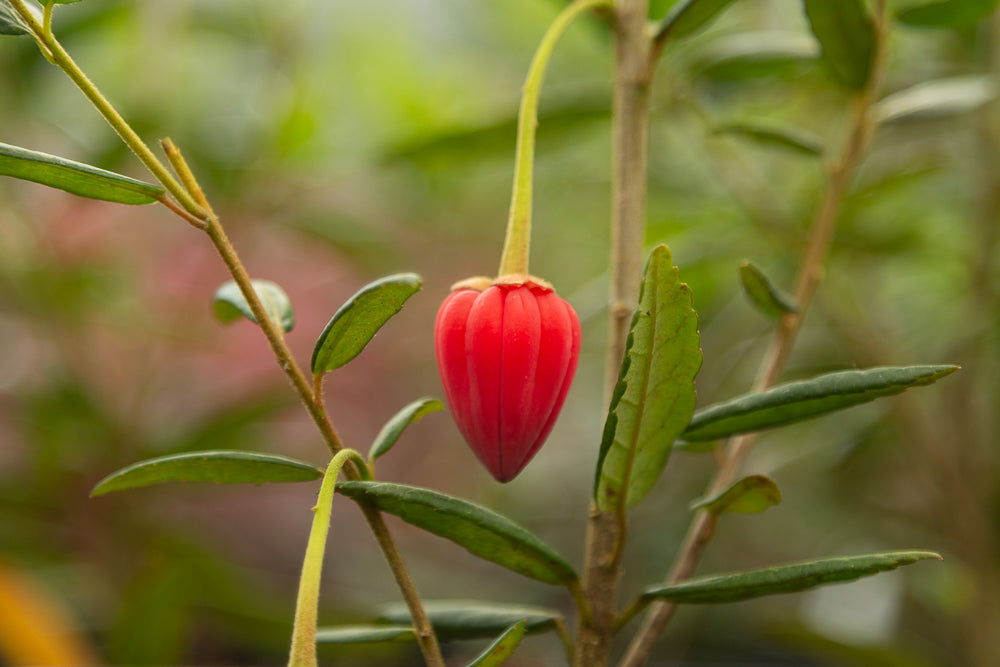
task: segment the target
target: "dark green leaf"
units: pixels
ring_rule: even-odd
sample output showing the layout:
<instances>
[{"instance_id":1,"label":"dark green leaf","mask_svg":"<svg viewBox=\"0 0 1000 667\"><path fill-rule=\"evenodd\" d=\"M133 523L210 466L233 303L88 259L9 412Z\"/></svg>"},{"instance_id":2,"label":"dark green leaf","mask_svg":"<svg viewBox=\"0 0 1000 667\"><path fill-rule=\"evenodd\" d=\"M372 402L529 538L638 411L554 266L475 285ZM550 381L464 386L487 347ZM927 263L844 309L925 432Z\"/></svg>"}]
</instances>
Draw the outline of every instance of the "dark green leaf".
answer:
<instances>
[{"instance_id":1,"label":"dark green leaf","mask_svg":"<svg viewBox=\"0 0 1000 667\"><path fill-rule=\"evenodd\" d=\"M467 667L498 667L508 660L514 653L520 644L525 634L526 622L522 620L510 626L482 653L473 660Z\"/></svg>"},{"instance_id":2,"label":"dark green leaf","mask_svg":"<svg viewBox=\"0 0 1000 667\"><path fill-rule=\"evenodd\" d=\"M410 625L400 624L378 624L376 625L349 625L317 629L315 640L317 644L348 644L375 643L402 640L415 640L415 634L413 629Z\"/></svg>"},{"instance_id":3,"label":"dark green leaf","mask_svg":"<svg viewBox=\"0 0 1000 667\"><path fill-rule=\"evenodd\" d=\"M740 266L740 278L744 291L750 300L759 311L770 318L777 319L788 313L798 312L798 307L793 297L775 286L759 268L749 261L744 261Z\"/></svg>"},{"instance_id":4,"label":"dark green leaf","mask_svg":"<svg viewBox=\"0 0 1000 667\"><path fill-rule=\"evenodd\" d=\"M490 603L474 600L427 600L424 606L432 625L439 636L444 639L468 639L493 637L515 623L525 621L526 632L533 633L546 631L553 628L561 617L559 612L547 608L517 604ZM404 623L410 620L409 612L404 603L393 603L380 610L379 619L390 623Z\"/></svg>"},{"instance_id":5,"label":"dark green leaf","mask_svg":"<svg viewBox=\"0 0 1000 667\"><path fill-rule=\"evenodd\" d=\"M821 44L823 57L837 80L851 89L858 90L864 88L868 81L875 51L875 27L863 0L804 0L805 9L813 33Z\"/></svg>"},{"instance_id":6,"label":"dark green leaf","mask_svg":"<svg viewBox=\"0 0 1000 667\"><path fill-rule=\"evenodd\" d=\"M693 309L690 289L680 279L667 246L661 245L654 249L646 267L637 310L634 315L618 382L612 398L603 436L595 483L595 499L600 510L613 510L623 502L630 508L641 501L654 485L666 465L673 442L689 422L696 401L694 381L702 360L697 327L697 314Z\"/></svg>"},{"instance_id":7,"label":"dark green leaf","mask_svg":"<svg viewBox=\"0 0 1000 667\"><path fill-rule=\"evenodd\" d=\"M996 99L998 93L996 81L992 76L972 75L925 82L887 96L876 105L873 111L874 117L881 123L906 120L924 120L951 116L973 111Z\"/></svg>"},{"instance_id":8,"label":"dark green leaf","mask_svg":"<svg viewBox=\"0 0 1000 667\"><path fill-rule=\"evenodd\" d=\"M927 559L941 559L940 554L924 551L901 551L860 556L832 558L758 570L701 577L676 584L658 586L647 589L643 594L643 598L668 600L677 603L701 604L710 603L730 603L768 595L799 592L824 585L851 581Z\"/></svg>"},{"instance_id":9,"label":"dark green leaf","mask_svg":"<svg viewBox=\"0 0 1000 667\"><path fill-rule=\"evenodd\" d=\"M930 384L960 368L952 365L890 367L834 372L811 379L783 384L763 392L746 394L698 411L681 437L687 440L708 440L775 427L811 418L901 392L911 387Z\"/></svg>"},{"instance_id":10,"label":"dark green leaf","mask_svg":"<svg viewBox=\"0 0 1000 667\"><path fill-rule=\"evenodd\" d=\"M0 2L0 35L25 35L30 34L28 29L21 19L6 3Z\"/></svg>"},{"instance_id":11,"label":"dark green leaf","mask_svg":"<svg viewBox=\"0 0 1000 667\"><path fill-rule=\"evenodd\" d=\"M657 39L670 38L681 38L691 35L709 23L722 11L735 1L733 0L682 0L673 6L671 10L659 25L657 32Z\"/></svg>"},{"instance_id":12,"label":"dark green leaf","mask_svg":"<svg viewBox=\"0 0 1000 667\"><path fill-rule=\"evenodd\" d=\"M121 469L102 479L92 490L91 495L96 496L115 491L142 487L165 482L184 481L227 483L252 483L291 482L310 481L322 477L323 471L307 463L281 456L234 450L218 450L185 453L141 461Z\"/></svg>"},{"instance_id":13,"label":"dark green leaf","mask_svg":"<svg viewBox=\"0 0 1000 667\"><path fill-rule=\"evenodd\" d=\"M942 0L904 9L897 14L898 20L902 23L917 27L929 27L956 28L974 24L990 15L996 8L1000 0Z\"/></svg>"},{"instance_id":14,"label":"dark green leaf","mask_svg":"<svg viewBox=\"0 0 1000 667\"><path fill-rule=\"evenodd\" d=\"M398 484L371 482L343 482L337 485L337 491L359 502L370 502L382 511L399 517L408 523L455 542L477 556L529 577L551 584L565 584L575 581L577 576L572 567L550 547L522 527L494 511L454 497L426 489Z\"/></svg>"},{"instance_id":15,"label":"dark green leaf","mask_svg":"<svg viewBox=\"0 0 1000 667\"><path fill-rule=\"evenodd\" d=\"M155 203L164 193L164 188L91 166L42 153L0 143L0 174L45 185L88 198L137 205Z\"/></svg>"},{"instance_id":16,"label":"dark green leaf","mask_svg":"<svg viewBox=\"0 0 1000 667\"><path fill-rule=\"evenodd\" d=\"M412 273L403 273L388 276L366 285L341 306L328 323L316 342L312 357L311 367L314 375L339 368L353 359L361 352L387 320L400 311L405 302L422 287L420 277Z\"/></svg>"},{"instance_id":17,"label":"dark green leaf","mask_svg":"<svg viewBox=\"0 0 1000 667\"><path fill-rule=\"evenodd\" d=\"M409 404L402 409L386 423L377 435L371 447L368 457L370 461L374 461L389 451L406 428L426 415L443 409L443 403L439 400L428 397L423 397Z\"/></svg>"},{"instance_id":18,"label":"dark green leaf","mask_svg":"<svg viewBox=\"0 0 1000 667\"><path fill-rule=\"evenodd\" d=\"M795 75L820 58L820 47L813 36L798 32L769 30L763 31L741 32L714 40L697 60L698 75L712 79L731 80L769 76Z\"/></svg>"},{"instance_id":19,"label":"dark green leaf","mask_svg":"<svg viewBox=\"0 0 1000 667\"><path fill-rule=\"evenodd\" d=\"M720 514L725 512L749 514L762 512L781 501L780 491L774 481L763 475L751 475L741 479L723 491L710 497L693 502L692 509L704 509L714 514Z\"/></svg>"},{"instance_id":20,"label":"dark green leaf","mask_svg":"<svg viewBox=\"0 0 1000 667\"><path fill-rule=\"evenodd\" d=\"M760 143L811 156L822 156L824 151L821 140L817 137L799 128L783 127L782 128L750 123L733 123L716 126L713 130L713 134L729 134L744 137Z\"/></svg>"},{"instance_id":21,"label":"dark green leaf","mask_svg":"<svg viewBox=\"0 0 1000 667\"><path fill-rule=\"evenodd\" d=\"M260 299L268 316L286 332L291 331L295 322L294 313L290 299L281 287L272 281L255 279L251 281L254 290ZM214 296L213 311L219 322L228 323L243 316L255 322L257 321L237 284L233 281L229 281L218 288Z\"/></svg>"}]
</instances>

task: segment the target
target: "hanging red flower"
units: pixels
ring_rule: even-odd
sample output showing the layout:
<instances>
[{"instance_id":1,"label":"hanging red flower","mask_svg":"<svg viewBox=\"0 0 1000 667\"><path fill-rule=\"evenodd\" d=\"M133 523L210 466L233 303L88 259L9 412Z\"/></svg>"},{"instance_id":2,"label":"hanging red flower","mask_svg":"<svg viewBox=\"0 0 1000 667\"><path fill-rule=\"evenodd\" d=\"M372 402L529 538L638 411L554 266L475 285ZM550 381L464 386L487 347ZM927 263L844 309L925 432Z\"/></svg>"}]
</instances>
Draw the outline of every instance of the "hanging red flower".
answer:
<instances>
[{"instance_id":1,"label":"hanging red flower","mask_svg":"<svg viewBox=\"0 0 1000 667\"><path fill-rule=\"evenodd\" d=\"M542 281L530 279L512 283L495 283L484 289L458 285L442 304L436 320L435 343L439 369L447 400L460 430L479 459L499 482L507 482L514 478L538 451L552 429L573 379L580 350L580 324L574 309Z\"/></svg>"}]
</instances>

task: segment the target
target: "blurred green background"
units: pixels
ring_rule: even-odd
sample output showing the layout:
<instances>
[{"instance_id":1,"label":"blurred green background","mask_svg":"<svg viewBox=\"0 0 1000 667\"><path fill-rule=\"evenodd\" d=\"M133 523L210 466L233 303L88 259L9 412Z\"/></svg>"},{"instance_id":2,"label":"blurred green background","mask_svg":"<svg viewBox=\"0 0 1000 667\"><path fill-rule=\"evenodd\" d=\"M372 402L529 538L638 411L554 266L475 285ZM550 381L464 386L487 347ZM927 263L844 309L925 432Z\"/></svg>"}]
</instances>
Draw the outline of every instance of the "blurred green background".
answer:
<instances>
[{"instance_id":1,"label":"blurred green background","mask_svg":"<svg viewBox=\"0 0 1000 667\"><path fill-rule=\"evenodd\" d=\"M20 618L58 613L87 662L110 664L280 664L286 657L297 578L317 485L252 487L166 486L90 499L89 489L108 472L143 458L195 449L231 447L281 453L324 465L325 451L251 323L220 327L210 317L211 294L227 277L205 238L161 208L113 206L4 178L0 190L0 590ZM169 135L184 151L254 276L280 282L296 304L298 323L288 340L304 362L330 314L364 283L391 272L417 271L425 287L357 359L326 382L331 414L345 440L363 451L386 418L418 395L441 395L432 349L433 315L452 281L495 272L508 208L517 96L533 50L561 4L552 0L344 2L235 0L148 2L93 0L57 7L55 30L79 63L149 142ZM700 573L759 567L800 559L903 548L937 549L946 559L848 585L720 607L683 608L661 643L661 665L993 665L1000 634L997 475L999 134L995 94L1000 24L994 17L975 25L931 31L898 26L892 36L886 94L929 80L965 76L965 103L940 116L885 124L845 203L825 280L785 376L788 380L839 368L954 362L964 369L938 385L763 436L747 465L779 482L785 502L763 515L724 518ZM695 296L705 359L697 384L702 406L748 390L771 329L742 296L736 267L749 258L789 288L826 179L823 158L716 130L729 122L798 127L836 156L851 104L820 65L798 0L756 0L729 8L707 31L669 46L657 74L651 124L648 244L667 242ZM562 40L546 78L539 130L532 270L555 285L582 316L585 342L577 381L550 441L519 479L500 487L480 468L445 412L424 418L379 465L379 478L436 488L499 509L541 536L578 565L601 425L609 199L611 40L604 22L588 18ZM23 36L0 38L0 141L149 178L72 85ZM651 497L632 516L624 596L662 578L713 467L710 455L677 454ZM570 608L564 593L478 561L450 543L390 522L427 598L478 598ZM322 624L365 621L397 596L390 575L352 504L336 502L320 613ZM364 649L321 648L321 662L340 665L416 665L420 656L406 644ZM511 665L562 665L556 637L529 637ZM18 664L10 616L0 619L0 664ZM445 647L455 665L483 648L471 642ZM653 2L658 18L673 2Z\"/></svg>"}]
</instances>

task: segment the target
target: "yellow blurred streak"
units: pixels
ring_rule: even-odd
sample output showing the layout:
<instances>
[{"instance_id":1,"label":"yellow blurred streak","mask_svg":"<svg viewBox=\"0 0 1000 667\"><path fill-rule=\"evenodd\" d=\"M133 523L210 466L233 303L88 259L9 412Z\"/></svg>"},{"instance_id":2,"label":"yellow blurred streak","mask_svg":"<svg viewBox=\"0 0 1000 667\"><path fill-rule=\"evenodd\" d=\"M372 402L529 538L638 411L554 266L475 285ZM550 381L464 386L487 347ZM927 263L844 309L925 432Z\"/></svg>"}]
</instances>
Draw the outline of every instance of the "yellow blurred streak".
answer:
<instances>
[{"instance_id":1,"label":"yellow blurred streak","mask_svg":"<svg viewBox=\"0 0 1000 667\"><path fill-rule=\"evenodd\" d=\"M0 560L0 663L16 667L32 665L69 666L101 664L96 652L83 635L67 607L27 573Z\"/></svg>"}]
</instances>

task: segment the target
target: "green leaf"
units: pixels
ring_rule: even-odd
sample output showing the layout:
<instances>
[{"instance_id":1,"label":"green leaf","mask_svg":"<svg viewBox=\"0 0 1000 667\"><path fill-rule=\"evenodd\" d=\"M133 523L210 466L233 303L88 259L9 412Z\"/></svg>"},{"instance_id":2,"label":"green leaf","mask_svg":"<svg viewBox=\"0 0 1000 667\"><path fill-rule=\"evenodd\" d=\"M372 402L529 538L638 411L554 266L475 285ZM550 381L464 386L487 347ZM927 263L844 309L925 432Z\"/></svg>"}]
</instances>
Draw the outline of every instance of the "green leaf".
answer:
<instances>
[{"instance_id":1,"label":"green leaf","mask_svg":"<svg viewBox=\"0 0 1000 667\"><path fill-rule=\"evenodd\" d=\"M514 653L520 644L525 634L526 621L522 620L510 626L481 654L474 659L467 667L498 667L507 661Z\"/></svg>"},{"instance_id":2,"label":"green leaf","mask_svg":"<svg viewBox=\"0 0 1000 667\"><path fill-rule=\"evenodd\" d=\"M793 152L810 156L822 156L824 151L821 140L816 136L799 128L785 127L781 128L752 123L732 123L715 126L712 134L724 134L735 135L750 139L760 143L785 149Z\"/></svg>"},{"instance_id":3,"label":"green leaf","mask_svg":"<svg viewBox=\"0 0 1000 667\"><path fill-rule=\"evenodd\" d=\"M739 268L742 287L750 300L757 309L766 316L776 320L786 314L798 312L798 307L793 297L775 286L759 268L749 261L744 261Z\"/></svg>"},{"instance_id":4,"label":"green leaf","mask_svg":"<svg viewBox=\"0 0 1000 667\"><path fill-rule=\"evenodd\" d=\"M697 327L697 315L692 306L692 295L687 285L682 283L667 246L661 245L654 249L646 267L637 308L633 318L618 382L612 398L603 436L595 484L595 499L600 510L613 510L623 502L630 508L640 502L655 484L666 464L674 441L689 423L696 402L694 379L700 367L702 358Z\"/></svg>"},{"instance_id":5,"label":"green leaf","mask_svg":"<svg viewBox=\"0 0 1000 667\"><path fill-rule=\"evenodd\" d=\"M813 33L821 44L823 57L837 80L851 89L858 90L864 88L868 81L875 50L875 27L863 0L804 0L805 9Z\"/></svg>"},{"instance_id":6,"label":"green leaf","mask_svg":"<svg viewBox=\"0 0 1000 667\"><path fill-rule=\"evenodd\" d=\"M390 483L352 481L339 483L336 491L358 502L373 503L379 510L399 517L408 523L455 542L477 556L529 577L551 584L567 584L576 580L577 576L572 567L554 550L525 529L500 514L483 507L448 495L422 488Z\"/></svg>"},{"instance_id":7,"label":"green leaf","mask_svg":"<svg viewBox=\"0 0 1000 667\"><path fill-rule=\"evenodd\" d=\"M952 116L973 111L996 99L998 92L996 81L992 76L971 75L936 80L921 83L888 96L875 105L873 113L876 120L883 123L896 121L933 119Z\"/></svg>"},{"instance_id":8,"label":"green leaf","mask_svg":"<svg viewBox=\"0 0 1000 667\"><path fill-rule=\"evenodd\" d=\"M783 384L763 392L746 394L698 411L681 437L688 441L716 439L742 433L771 428L815 417L870 401L880 397L897 394L911 387L930 384L958 369L952 365L926 365L924 366L890 367L834 372L811 379Z\"/></svg>"},{"instance_id":9,"label":"green leaf","mask_svg":"<svg viewBox=\"0 0 1000 667\"><path fill-rule=\"evenodd\" d=\"M110 492L142 487L165 482L184 481L227 483L252 483L291 482L310 481L322 477L323 471L309 464L288 457L235 450L212 450L172 455L142 461L123 468L102 479L91 492L91 496L103 495Z\"/></svg>"},{"instance_id":10,"label":"green leaf","mask_svg":"<svg viewBox=\"0 0 1000 667\"><path fill-rule=\"evenodd\" d=\"M317 629L315 640L317 644L348 644L375 643L402 640L415 640L415 633L411 625L399 624L380 624L376 625L349 625Z\"/></svg>"},{"instance_id":11,"label":"green leaf","mask_svg":"<svg viewBox=\"0 0 1000 667\"><path fill-rule=\"evenodd\" d=\"M714 514L719 514L726 512L748 514L762 512L781 501L780 491L775 482L766 476L762 475L752 475L740 479L724 491L707 498L696 501L691 505L691 509L703 509Z\"/></svg>"},{"instance_id":12,"label":"green leaf","mask_svg":"<svg viewBox=\"0 0 1000 667\"><path fill-rule=\"evenodd\" d=\"M697 68L699 76L721 80L735 80L768 76L795 75L820 58L820 46L812 35L789 31L765 30L741 32L714 40L697 60Z\"/></svg>"},{"instance_id":13,"label":"green leaf","mask_svg":"<svg viewBox=\"0 0 1000 667\"><path fill-rule=\"evenodd\" d=\"M831 558L751 571L700 577L676 584L656 586L646 590L642 597L646 599L660 599L680 603L698 604L735 602L768 595L799 592L824 585L852 581L927 559L941 559L940 554L924 551L899 551L859 556Z\"/></svg>"},{"instance_id":14,"label":"green leaf","mask_svg":"<svg viewBox=\"0 0 1000 667\"><path fill-rule=\"evenodd\" d=\"M384 277L365 286L340 307L328 323L316 342L312 357L311 367L314 374L330 371L345 365L360 353L384 324L394 315L400 311L405 302L422 287L420 277L412 273L402 273Z\"/></svg>"},{"instance_id":15,"label":"green leaf","mask_svg":"<svg viewBox=\"0 0 1000 667\"><path fill-rule=\"evenodd\" d=\"M517 604L490 603L474 600L427 600L424 605L433 628L442 639L469 639L493 637L515 623L524 622L527 633L543 632L554 628L562 616L559 612L548 608ZM379 613L379 620L393 623L410 622L409 612L404 603L393 603L383 607Z\"/></svg>"},{"instance_id":16,"label":"green leaf","mask_svg":"<svg viewBox=\"0 0 1000 667\"><path fill-rule=\"evenodd\" d=\"M286 332L291 331L294 326L295 319L291 301L282 288L273 281L255 279L250 282L254 290L260 299L269 317ZM235 281L229 281L218 288L214 296L213 311L217 319L223 323L228 323L243 316L254 322L258 322Z\"/></svg>"},{"instance_id":17,"label":"green leaf","mask_svg":"<svg viewBox=\"0 0 1000 667\"><path fill-rule=\"evenodd\" d=\"M717 15L735 1L733 0L682 0L673 6L668 14L659 25L657 32L657 39L672 38L681 38L691 35L712 21Z\"/></svg>"},{"instance_id":18,"label":"green leaf","mask_svg":"<svg viewBox=\"0 0 1000 667\"><path fill-rule=\"evenodd\" d=\"M374 461L389 451L406 428L426 415L443 409L443 403L439 400L429 397L423 397L409 404L403 408L385 424L376 437L370 449L368 459Z\"/></svg>"},{"instance_id":19,"label":"green leaf","mask_svg":"<svg viewBox=\"0 0 1000 667\"><path fill-rule=\"evenodd\" d=\"M955 28L967 26L977 23L991 14L996 8L1000 0L941 0L923 5L906 8L897 13L897 18L901 23L917 27L948 28Z\"/></svg>"},{"instance_id":20,"label":"green leaf","mask_svg":"<svg viewBox=\"0 0 1000 667\"><path fill-rule=\"evenodd\" d=\"M6 3L0 2L0 35L26 35L30 33L27 27L18 15Z\"/></svg>"},{"instance_id":21,"label":"green leaf","mask_svg":"<svg viewBox=\"0 0 1000 667\"><path fill-rule=\"evenodd\" d=\"M156 202L165 192L161 187L91 166L42 153L0 143L0 174L45 185L88 198L134 205L142 205Z\"/></svg>"}]
</instances>

